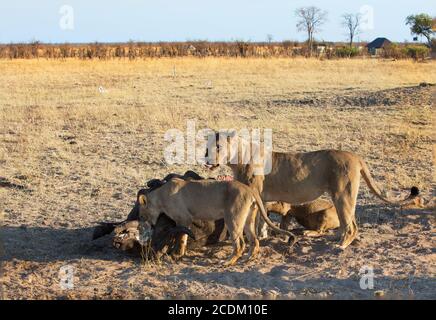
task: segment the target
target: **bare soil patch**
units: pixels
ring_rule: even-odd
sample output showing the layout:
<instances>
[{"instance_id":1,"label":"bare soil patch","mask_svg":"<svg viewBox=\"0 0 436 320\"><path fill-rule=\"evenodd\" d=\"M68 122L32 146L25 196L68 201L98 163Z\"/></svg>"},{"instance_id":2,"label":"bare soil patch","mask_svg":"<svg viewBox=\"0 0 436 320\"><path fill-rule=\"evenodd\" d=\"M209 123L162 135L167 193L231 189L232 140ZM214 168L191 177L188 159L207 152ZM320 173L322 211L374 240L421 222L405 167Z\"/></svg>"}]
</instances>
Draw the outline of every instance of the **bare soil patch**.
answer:
<instances>
[{"instance_id":1,"label":"bare soil patch","mask_svg":"<svg viewBox=\"0 0 436 320\"><path fill-rule=\"evenodd\" d=\"M276 236L261 242L261 256L255 261L225 269L219 262L228 256L231 249L229 242L189 251L187 258L175 263L166 259L159 264L145 263L139 258L112 248L110 236L91 242L93 227L100 221L122 221L131 209L138 189L148 180L174 172L182 173L192 168L204 176L211 175L200 167L189 165L168 165L163 161L164 133L171 128L186 130L186 120L195 119L197 128L272 128L274 149L284 151L306 151L335 148L356 152L367 161L376 180L393 197L403 197L411 185L419 187L426 199L432 198L434 190L434 86L419 86L423 82L436 84L435 62L352 60L326 61L307 59L185 59L90 61L0 60L0 211L1 295L7 299L72 299L89 298L104 299L197 298L246 298L291 299L298 298L343 299L374 298L376 290L383 290L386 298L436 298L435 214L433 210L415 209L400 210L381 204L362 182L357 207L360 241L343 252L337 250L334 234L315 239L305 239L288 254L282 240ZM60 270L65 265L74 269L74 289L62 290ZM362 290L360 284L362 267L371 267L374 272L374 289ZM216 175L230 173L223 167Z\"/></svg>"}]
</instances>

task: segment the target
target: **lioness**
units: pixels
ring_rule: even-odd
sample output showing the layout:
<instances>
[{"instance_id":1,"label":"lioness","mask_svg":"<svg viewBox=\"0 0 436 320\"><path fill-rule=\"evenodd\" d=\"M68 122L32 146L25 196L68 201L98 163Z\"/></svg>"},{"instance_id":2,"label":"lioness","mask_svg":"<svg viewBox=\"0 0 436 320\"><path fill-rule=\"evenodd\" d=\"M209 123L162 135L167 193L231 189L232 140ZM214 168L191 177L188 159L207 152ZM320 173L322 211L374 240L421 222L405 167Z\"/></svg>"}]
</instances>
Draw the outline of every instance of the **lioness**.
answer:
<instances>
[{"instance_id":1,"label":"lioness","mask_svg":"<svg viewBox=\"0 0 436 320\"><path fill-rule=\"evenodd\" d=\"M126 223L128 226L131 221L134 226L139 218L139 210L136 203L134 207L130 212L125 220L120 222L104 222L95 227L94 230L92 239L94 240L109 234L115 230L119 225L122 229L126 229ZM205 179L193 171L189 170L182 175L174 173L171 173L165 176L164 179L153 179L149 180L146 184L149 189L143 189L142 193L143 192L150 192L160 187L170 180L174 178L179 178L185 180L200 180ZM187 231L184 229L179 229L179 231ZM130 243L127 247L133 247ZM129 229L134 229L134 227Z\"/></svg>"},{"instance_id":2,"label":"lioness","mask_svg":"<svg viewBox=\"0 0 436 320\"><path fill-rule=\"evenodd\" d=\"M284 217L283 215L281 226L282 229L287 230L289 225L290 220L293 216L298 223L307 229L302 233L306 236L310 236L315 237L323 235L327 230L339 228L340 222L335 208L332 202L322 199L317 199L315 201L301 205L293 205Z\"/></svg>"},{"instance_id":3,"label":"lioness","mask_svg":"<svg viewBox=\"0 0 436 320\"><path fill-rule=\"evenodd\" d=\"M372 177L366 163L357 155L347 151L331 150L324 150L302 153L262 152L261 145L249 142L245 139L239 138L234 131L229 133L220 132L224 139L220 139L220 133L216 133L208 138L208 147L205 154L206 164L211 170L215 169L221 164L225 164L232 169L235 180L241 181L260 193L263 201L280 201L287 202L292 205L310 202L315 200L325 193L330 195L338 214L341 235L340 246L343 250L355 239L358 233L355 217L355 210L360 181L360 176L362 176L370 189L378 198L390 204L401 205L403 201L394 201L383 196ZM418 196L418 189L414 186L408 199ZM269 172L262 174L265 164L268 164L267 168Z\"/></svg>"},{"instance_id":4,"label":"lioness","mask_svg":"<svg viewBox=\"0 0 436 320\"><path fill-rule=\"evenodd\" d=\"M245 245L243 235L244 231L250 243L249 259L256 256L259 251L259 243L255 232L256 204L260 209L260 213L270 227L289 236L289 243L293 244L296 240L295 236L290 232L279 229L269 220L261 199L258 193L242 183L235 181L222 181L210 180L190 181L174 178L151 193L138 193L138 199L140 220L145 221L154 226L160 213L163 212L175 222L177 226L189 226L193 220L215 220L223 218L233 244L233 255L223 264L226 266L233 265L242 255ZM186 247L187 236L183 236L182 247L182 256Z\"/></svg>"},{"instance_id":5,"label":"lioness","mask_svg":"<svg viewBox=\"0 0 436 320\"><path fill-rule=\"evenodd\" d=\"M281 219L280 228L284 230L288 230L291 219L295 218L298 223L306 229L303 233L306 236L315 237L323 235L328 230L338 228L340 224L336 210L332 202L324 199L318 199L314 201L300 205L291 205L287 203L279 201L275 202L268 202L264 205L268 213L272 212L281 215ZM258 224L258 231L259 239L266 238L267 234L263 222Z\"/></svg>"},{"instance_id":6,"label":"lioness","mask_svg":"<svg viewBox=\"0 0 436 320\"><path fill-rule=\"evenodd\" d=\"M180 242L183 234L189 235L196 240L189 243L191 247L200 247L206 245L214 244L225 239L227 232L225 228L223 219L212 221L208 221L194 220L192 224L188 227L184 227L176 226L175 222L173 221L162 212L154 229L151 236L151 246L156 257L160 256L164 253L171 253L175 258L180 257ZM97 239L105 235L115 231L115 235L113 241L113 245L117 248L124 250L140 249L141 244L138 241L138 235L139 205L136 203L125 220L120 222L107 222L101 223L94 228L93 239ZM140 190L140 193L147 193L155 190L162 186L167 182L174 178L179 178L185 180L201 180L205 179L194 171L188 170L182 175L174 173L170 173L162 179L151 179L146 184L148 188Z\"/></svg>"}]
</instances>

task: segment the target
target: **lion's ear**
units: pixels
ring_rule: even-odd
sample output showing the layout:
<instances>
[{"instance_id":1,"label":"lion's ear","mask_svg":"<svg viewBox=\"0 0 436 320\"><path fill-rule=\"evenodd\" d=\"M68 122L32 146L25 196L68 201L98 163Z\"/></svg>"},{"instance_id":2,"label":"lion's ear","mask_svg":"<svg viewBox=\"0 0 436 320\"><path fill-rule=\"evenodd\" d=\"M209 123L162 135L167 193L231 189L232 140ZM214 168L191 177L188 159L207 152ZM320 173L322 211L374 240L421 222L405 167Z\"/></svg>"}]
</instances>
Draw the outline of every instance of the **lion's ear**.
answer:
<instances>
[{"instance_id":1,"label":"lion's ear","mask_svg":"<svg viewBox=\"0 0 436 320\"><path fill-rule=\"evenodd\" d=\"M145 195L144 194L140 194L138 197L138 201L140 205L144 205L144 207L147 203L147 199Z\"/></svg>"}]
</instances>

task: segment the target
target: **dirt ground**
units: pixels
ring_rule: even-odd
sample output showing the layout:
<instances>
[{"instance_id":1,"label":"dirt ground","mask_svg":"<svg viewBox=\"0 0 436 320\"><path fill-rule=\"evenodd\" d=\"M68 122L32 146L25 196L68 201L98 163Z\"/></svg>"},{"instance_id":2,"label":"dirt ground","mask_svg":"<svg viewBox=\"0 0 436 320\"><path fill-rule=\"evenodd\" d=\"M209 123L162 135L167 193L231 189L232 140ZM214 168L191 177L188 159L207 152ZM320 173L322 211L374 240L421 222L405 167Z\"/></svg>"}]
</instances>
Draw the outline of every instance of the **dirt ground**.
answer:
<instances>
[{"instance_id":1,"label":"dirt ground","mask_svg":"<svg viewBox=\"0 0 436 320\"><path fill-rule=\"evenodd\" d=\"M289 252L282 239L274 237L261 241L261 254L259 259L224 269L219 262L230 254L231 248L229 241L191 252L181 261L148 262L112 247L110 235L91 242L92 229L98 222L123 220L132 207L138 189L149 179L193 169L206 176L230 173L225 167L212 174L200 166L191 164L169 165L164 162L163 151L167 145L163 134L172 128L186 131L186 120L195 120L197 128L272 128L274 150L303 151L334 148L356 152L366 160L377 182L394 198L404 197L412 185L417 186L428 201L434 196L434 106L436 75L436 62L416 63L409 61L358 60L322 61L311 59L203 59L185 58L131 61L25 60L0 60L0 129L1 299L130 299L195 298L336 299L389 298L436 299L436 261L435 212L431 209L400 209L383 204L373 196L362 181L357 210L360 240L343 251L337 249L333 233L320 238L305 238ZM362 273L373 270L373 288L361 289ZM65 265L72 274L72 288L66 288L62 282Z\"/></svg>"}]
</instances>

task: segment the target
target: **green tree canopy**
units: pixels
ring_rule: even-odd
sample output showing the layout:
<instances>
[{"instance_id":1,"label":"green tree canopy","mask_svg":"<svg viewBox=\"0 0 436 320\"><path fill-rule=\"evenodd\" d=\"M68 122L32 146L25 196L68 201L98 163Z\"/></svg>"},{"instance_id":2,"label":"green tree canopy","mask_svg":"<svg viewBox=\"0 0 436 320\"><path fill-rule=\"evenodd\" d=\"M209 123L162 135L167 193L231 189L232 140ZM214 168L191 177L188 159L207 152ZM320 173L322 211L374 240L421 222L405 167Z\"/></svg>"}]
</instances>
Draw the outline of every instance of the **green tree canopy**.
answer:
<instances>
[{"instance_id":1,"label":"green tree canopy","mask_svg":"<svg viewBox=\"0 0 436 320\"><path fill-rule=\"evenodd\" d=\"M431 46L431 41L433 33L434 35L433 26L433 19L430 15L422 13L421 14L411 15L406 18L406 25L410 25L411 32L412 34L420 36L424 36L427 40L430 46Z\"/></svg>"}]
</instances>

